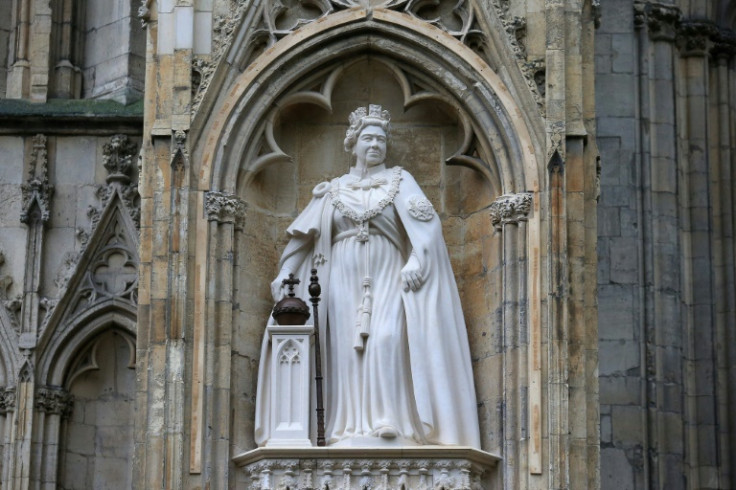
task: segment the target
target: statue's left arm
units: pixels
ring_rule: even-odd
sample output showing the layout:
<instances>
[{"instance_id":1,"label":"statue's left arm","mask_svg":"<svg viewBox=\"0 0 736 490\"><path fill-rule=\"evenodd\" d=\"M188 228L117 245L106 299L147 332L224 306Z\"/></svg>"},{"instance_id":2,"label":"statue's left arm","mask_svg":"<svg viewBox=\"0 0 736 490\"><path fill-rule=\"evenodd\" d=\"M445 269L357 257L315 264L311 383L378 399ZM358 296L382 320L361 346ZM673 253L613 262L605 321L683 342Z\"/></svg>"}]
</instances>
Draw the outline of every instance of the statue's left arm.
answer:
<instances>
[{"instance_id":1,"label":"statue's left arm","mask_svg":"<svg viewBox=\"0 0 736 490\"><path fill-rule=\"evenodd\" d=\"M446 253L440 221L430 202L409 172L403 171L400 190L395 199L395 204L411 244L411 252L406 263L401 272L402 285L405 291L418 291L425 283L429 274L437 273L433 269L433 260L431 251L439 247L442 253Z\"/></svg>"},{"instance_id":2,"label":"statue's left arm","mask_svg":"<svg viewBox=\"0 0 736 490\"><path fill-rule=\"evenodd\" d=\"M418 289L410 288L402 293L407 325L407 334L412 370L412 380L417 408L428 444L447 444L480 447L476 400L467 334L457 287L443 236L440 219L425 195L408 172L402 172L401 188L394 202L412 247L411 255L402 273L415 261L420 265L421 284Z\"/></svg>"}]
</instances>

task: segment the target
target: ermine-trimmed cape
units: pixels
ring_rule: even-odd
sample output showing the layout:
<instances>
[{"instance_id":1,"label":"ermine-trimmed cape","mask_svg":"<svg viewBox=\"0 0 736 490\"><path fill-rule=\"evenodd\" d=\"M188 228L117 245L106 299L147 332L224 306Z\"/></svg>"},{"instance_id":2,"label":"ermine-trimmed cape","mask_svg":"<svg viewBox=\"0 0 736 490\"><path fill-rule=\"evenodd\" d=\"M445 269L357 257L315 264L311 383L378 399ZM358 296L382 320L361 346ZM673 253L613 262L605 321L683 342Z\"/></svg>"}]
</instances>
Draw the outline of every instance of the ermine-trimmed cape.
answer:
<instances>
[{"instance_id":1,"label":"ermine-trimmed cape","mask_svg":"<svg viewBox=\"0 0 736 490\"><path fill-rule=\"evenodd\" d=\"M459 445L480 448L477 408L467 333L456 283L443 237L440 220L413 177L401 169L401 184L393 203L405 230L413 252L421 263L424 282L419 291L406 291L402 293L406 324L412 384L411 388L426 444ZM331 263L332 216L335 211L329 191L334 182L316 185L313 199L287 230L291 239L282 256L280 267L289 256L308 248L307 258L295 274L302 282L295 290L298 296L307 301L310 270L316 267L322 289L319 315L323 362L327 353L324 347L329 319L326 305L329 294L329 270ZM263 341L259 371L256 407L255 438L259 446L268 442L270 397L269 388L269 340L267 334ZM402 281L398 271L396 281Z\"/></svg>"}]
</instances>

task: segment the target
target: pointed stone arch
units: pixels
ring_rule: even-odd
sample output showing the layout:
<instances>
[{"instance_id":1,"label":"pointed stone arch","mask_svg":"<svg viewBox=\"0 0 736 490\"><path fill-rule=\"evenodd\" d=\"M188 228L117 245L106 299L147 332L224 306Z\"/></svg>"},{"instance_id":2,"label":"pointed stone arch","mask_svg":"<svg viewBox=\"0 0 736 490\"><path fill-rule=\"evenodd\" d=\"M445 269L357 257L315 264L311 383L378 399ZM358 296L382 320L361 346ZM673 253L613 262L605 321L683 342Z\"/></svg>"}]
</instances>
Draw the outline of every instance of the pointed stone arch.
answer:
<instances>
[{"instance_id":1,"label":"pointed stone arch","mask_svg":"<svg viewBox=\"0 0 736 490\"><path fill-rule=\"evenodd\" d=\"M136 335L137 296L138 238L133 219L119 188L112 186L108 202L99 217L94 230L85 249L80 256L75 270L68 281L66 291L51 314L40 336L38 344L39 359L37 375L46 382L60 386L61 372L58 367L58 358L73 354L65 345L81 333L91 329L90 334L97 329L96 325L109 323L114 320L105 320L106 314L120 319L121 326ZM80 339L87 337L82 333Z\"/></svg>"},{"instance_id":2,"label":"pointed stone arch","mask_svg":"<svg viewBox=\"0 0 736 490\"><path fill-rule=\"evenodd\" d=\"M193 124L195 161L200 165L198 188L234 193L240 171L253 156L247 147L266 132L267 121L277 104L295 102L282 99L305 76L312 75L315 69L340 64L340 60L366 54L385 57L405 66L411 67L437 83L437 89L445 94L451 104L461 110L474 129L481 128L489 132L477 136L493 150L504 192L536 191L544 174L543 163L536 155L541 155L544 142L538 136L542 123L540 114L530 114L521 108L534 105L531 99L522 104L517 98L533 98L525 87L510 89L476 52L448 33L408 15L380 8L373 10L354 8L326 16L322 21L308 24L281 40L251 62L240 75L234 75L228 90L224 90L213 104L213 112L202 111ZM501 140L491 144L492 132ZM210 87L208 92L217 93L217 87ZM323 99L322 104L329 110L329 103ZM411 93L404 102L411 104ZM314 97L311 102L321 103Z\"/></svg>"},{"instance_id":3,"label":"pointed stone arch","mask_svg":"<svg viewBox=\"0 0 736 490\"><path fill-rule=\"evenodd\" d=\"M487 380L491 371L498 377L478 395L483 404L481 422L486 432L483 448L504 453L506 475L541 470L543 415L541 411L541 340L542 292L541 279L547 206L543 187L546 169L544 126L535 101L524 82L509 87L478 53L450 34L416 17L383 8L348 8L302 26L256 55L242 32L215 74L190 132L193 186L201 193L195 213L194 290L190 443L189 459L191 472L200 472L206 458L208 434L228 434L234 447L248 448L255 444L247 433L255 388L243 377L231 381L231 418L214 420L207 414L215 401L201 382L213 364L231 362L227 377L217 380L221 386L257 366L260 331L255 317L266 319L268 306L261 290L267 290L265 278L252 275L252 268L267 268L277 262L272 243L264 243L269 229L249 230L250 222L261 219L247 192L248 184L264 167L291 159L278 142L278 121L283 111L306 105L328 114L334 109L332 91L340 77L357 60L373 60L391 72L402 100L401 109L408 109L427 101L440 104L454 117L461 134L460 143L444 163L469 167L490 184L492 198L503 196L496 210L476 211L470 228L482 230L475 244L465 235L459 245L473 252L460 251L462 274L474 275L464 299L482 305L472 312L471 344L483 345L474 366L477 378ZM248 206L250 217L243 227L209 212L209 197L217 195ZM232 341L233 360L216 358L205 346ZM488 211L501 217L494 231ZM216 307L231 302L232 310ZM251 58L246 62L238 58L242 53ZM483 261L491 265L488 270L478 265Z\"/></svg>"}]
</instances>

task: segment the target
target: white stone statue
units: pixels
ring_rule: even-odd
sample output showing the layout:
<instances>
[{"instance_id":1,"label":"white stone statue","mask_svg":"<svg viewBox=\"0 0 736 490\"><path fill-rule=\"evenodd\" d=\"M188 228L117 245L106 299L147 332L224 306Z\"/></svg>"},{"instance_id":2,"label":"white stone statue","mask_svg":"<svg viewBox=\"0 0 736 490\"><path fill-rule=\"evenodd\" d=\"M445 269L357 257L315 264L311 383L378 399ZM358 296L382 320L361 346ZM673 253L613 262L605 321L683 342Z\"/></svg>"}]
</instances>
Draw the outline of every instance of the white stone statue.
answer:
<instances>
[{"instance_id":1,"label":"white stone statue","mask_svg":"<svg viewBox=\"0 0 736 490\"><path fill-rule=\"evenodd\" d=\"M271 286L275 301L283 297L282 280L292 273L302 281L297 294L306 300L310 269L316 266L323 292L320 307L320 330L325 381L326 440L328 445L372 446L389 445L460 445L480 448L477 408L467 335L458 292L441 229L440 219L412 176L400 167L386 168L385 160L389 129L389 113L376 104L352 112L344 148L355 156L355 164L346 175L315 186L313 199L286 231L291 238L280 260L280 273ZM269 404L276 403L268 389L268 339L264 340L258 384L255 430L256 442L262 446L269 440Z\"/></svg>"}]
</instances>

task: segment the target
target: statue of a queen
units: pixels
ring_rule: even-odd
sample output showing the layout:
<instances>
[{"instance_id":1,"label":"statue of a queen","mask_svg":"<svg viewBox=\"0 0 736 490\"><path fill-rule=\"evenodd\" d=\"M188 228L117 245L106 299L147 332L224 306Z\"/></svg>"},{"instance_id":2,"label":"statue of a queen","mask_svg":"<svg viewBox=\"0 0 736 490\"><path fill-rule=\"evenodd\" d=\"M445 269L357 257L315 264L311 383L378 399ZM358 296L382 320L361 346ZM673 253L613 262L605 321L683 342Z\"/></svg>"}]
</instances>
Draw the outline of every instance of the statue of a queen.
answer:
<instances>
[{"instance_id":1,"label":"statue of a queen","mask_svg":"<svg viewBox=\"0 0 736 490\"><path fill-rule=\"evenodd\" d=\"M412 176L399 166L387 168L385 160L390 129L388 112L377 105L357 108L351 115L344 146L356 159L348 174L315 186L311 202L287 229L290 240L280 261L280 273L271 285L275 301L283 297L282 281L291 273L302 281L298 292L305 299L310 269L317 268L323 290L319 311L325 382L326 441L328 445L372 446L391 445L445 445L480 446L477 407L467 334L457 287L442 234L441 223L433 207ZM264 339L259 375L255 430L256 442L261 446L269 440L269 404L279 402L270 396L267 380L268 339Z\"/></svg>"}]
</instances>

